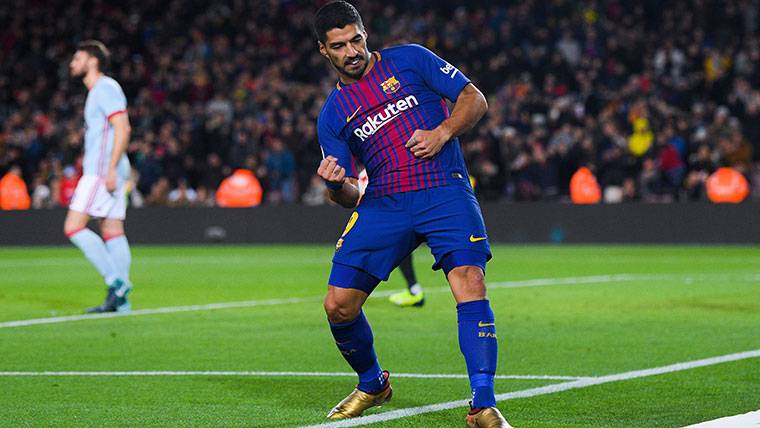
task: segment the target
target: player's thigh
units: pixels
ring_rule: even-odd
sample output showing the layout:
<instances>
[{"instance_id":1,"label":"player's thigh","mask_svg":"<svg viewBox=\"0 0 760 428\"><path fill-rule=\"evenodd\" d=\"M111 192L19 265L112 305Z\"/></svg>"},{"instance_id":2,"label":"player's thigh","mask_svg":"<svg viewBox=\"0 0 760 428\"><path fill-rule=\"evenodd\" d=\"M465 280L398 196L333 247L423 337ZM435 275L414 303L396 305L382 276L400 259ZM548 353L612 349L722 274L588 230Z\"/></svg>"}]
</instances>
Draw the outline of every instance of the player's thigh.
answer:
<instances>
[{"instance_id":1,"label":"player's thigh","mask_svg":"<svg viewBox=\"0 0 760 428\"><path fill-rule=\"evenodd\" d=\"M414 233L410 213L404 209L400 201L406 196L398 195L393 197L385 197L383 201L363 201L362 205L353 213L342 235L338 241L333 259L334 264L354 267L380 280L387 280L390 273L417 246L418 242Z\"/></svg>"},{"instance_id":2,"label":"player's thigh","mask_svg":"<svg viewBox=\"0 0 760 428\"><path fill-rule=\"evenodd\" d=\"M85 213L69 209L66 216L64 223L64 232L66 235L70 235L86 227L91 217Z\"/></svg>"},{"instance_id":3,"label":"player's thigh","mask_svg":"<svg viewBox=\"0 0 760 428\"><path fill-rule=\"evenodd\" d=\"M424 237L435 259L434 269L444 269L444 273L448 275L449 271L455 267L471 265L480 267L485 271L485 262L491 258L491 253L484 222L478 202L471 190L463 185L441 187L427 190L418 203L415 215L415 232Z\"/></svg>"}]
</instances>

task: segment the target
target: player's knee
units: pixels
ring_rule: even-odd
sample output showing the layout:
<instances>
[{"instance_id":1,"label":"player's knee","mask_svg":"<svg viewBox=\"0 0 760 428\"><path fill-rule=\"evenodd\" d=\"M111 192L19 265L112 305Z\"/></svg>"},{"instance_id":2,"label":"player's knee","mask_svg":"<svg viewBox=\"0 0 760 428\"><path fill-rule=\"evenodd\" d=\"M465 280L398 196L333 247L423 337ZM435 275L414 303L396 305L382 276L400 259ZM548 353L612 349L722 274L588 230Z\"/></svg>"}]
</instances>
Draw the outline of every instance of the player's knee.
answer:
<instances>
[{"instance_id":1,"label":"player's knee","mask_svg":"<svg viewBox=\"0 0 760 428\"><path fill-rule=\"evenodd\" d=\"M486 294L485 281L485 277L482 269L476 266L460 266L452 270L449 274L451 285L456 288L455 294L465 300L476 300L485 298Z\"/></svg>"},{"instance_id":2,"label":"player's knee","mask_svg":"<svg viewBox=\"0 0 760 428\"><path fill-rule=\"evenodd\" d=\"M123 235L124 231L123 226L119 223L112 222L108 222L104 221L101 225L100 229L102 237L105 239L109 237L113 237Z\"/></svg>"},{"instance_id":3,"label":"player's knee","mask_svg":"<svg viewBox=\"0 0 760 428\"><path fill-rule=\"evenodd\" d=\"M324 306L325 312L330 323L334 324L350 322L358 316L361 307L356 307L337 300L328 295L324 302Z\"/></svg>"}]
</instances>

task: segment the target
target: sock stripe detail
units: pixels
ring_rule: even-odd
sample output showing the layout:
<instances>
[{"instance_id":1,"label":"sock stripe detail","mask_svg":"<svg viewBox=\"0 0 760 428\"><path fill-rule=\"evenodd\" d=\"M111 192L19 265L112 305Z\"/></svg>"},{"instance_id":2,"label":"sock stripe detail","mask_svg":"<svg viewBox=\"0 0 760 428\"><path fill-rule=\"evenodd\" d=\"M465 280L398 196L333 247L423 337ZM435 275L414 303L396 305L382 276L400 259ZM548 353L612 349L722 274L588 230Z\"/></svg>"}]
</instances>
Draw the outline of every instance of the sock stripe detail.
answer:
<instances>
[{"instance_id":1,"label":"sock stripe detail","mask_svg":"<svg viewBox=\"0 0 760 428\"><path fill-rule=\"evenodd\" d=\"M121 237L126 235L123 233L118 233L120 234L108 235L103 235L102 238L105 241L109 241L116 238Z\"/></svg>"},{"instance_id":2,"label":"sock stripe detail","mask_svg":"<svg viewBox=\"0 0 760 428\"><path fill-rule=\"evenodd\" d=\"M80 228L79 228L69 232L66 232L65 235L68 238L70 238L77 234L83 230L87 228L86 227L82 227Z\"/></svg>"}]
</instances>

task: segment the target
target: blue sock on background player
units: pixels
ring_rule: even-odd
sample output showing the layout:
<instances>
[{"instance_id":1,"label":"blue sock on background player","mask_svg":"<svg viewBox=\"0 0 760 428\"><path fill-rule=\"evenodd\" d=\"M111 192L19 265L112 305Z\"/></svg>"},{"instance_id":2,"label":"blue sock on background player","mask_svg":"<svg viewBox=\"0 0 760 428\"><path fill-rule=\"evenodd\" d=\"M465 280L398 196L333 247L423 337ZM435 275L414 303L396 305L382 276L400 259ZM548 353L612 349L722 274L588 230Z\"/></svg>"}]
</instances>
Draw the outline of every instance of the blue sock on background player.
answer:
<instances>
[{"instance_id":1,"label":"blue sock on background player","mask_svg":"<svg viewBox=\"0 0 760 428\"><path fill-rule=\"evenodd\" d=\"M494 379L497 363L497 345L494 316L488 300L479 300L457 304L459 341L460 349L465 358L473 396L473 408L495 407L496 403L494 392Z\"/></svg>"},{"instance_id":2,"label":"blue sock on background player","mask_svg":"<svg viewBox=\"0 0 760 428\"><path fill-rule=\"evenodd\" d=\"M385 380L373 347L373 334L364 314L361 310L356 319L346 323L330 324L331 331L339 349L348 363L359 376L359 384L357 388L362 391L370 393L379 391L383 388Z\"/></svg>"},{"instance_id":3,"label":"blue sock on background player","mask_svg":"<svg viewBox=\"0 0 760 428\"><path fill-rule=\"evenodd\" d=\"M120 236L111 237L105 240L105 245L110 255L121 278L129 284L129 274L131 262L131 253L127 238L123 235L118 235Z\"/></svg>"},{"instance_id":4,"label":"blue sock on background player","mask_svg":"<svg viewBox=\"0 0 760 428\"><path fill-rule=\"evenodd\" d=\"M119 278L118 270L102 239L94 232L86 227L68 236L70 241L83 252L85 256L95 267L104 279L107 285L110 286Z\"/></svg>"}]
</instances>

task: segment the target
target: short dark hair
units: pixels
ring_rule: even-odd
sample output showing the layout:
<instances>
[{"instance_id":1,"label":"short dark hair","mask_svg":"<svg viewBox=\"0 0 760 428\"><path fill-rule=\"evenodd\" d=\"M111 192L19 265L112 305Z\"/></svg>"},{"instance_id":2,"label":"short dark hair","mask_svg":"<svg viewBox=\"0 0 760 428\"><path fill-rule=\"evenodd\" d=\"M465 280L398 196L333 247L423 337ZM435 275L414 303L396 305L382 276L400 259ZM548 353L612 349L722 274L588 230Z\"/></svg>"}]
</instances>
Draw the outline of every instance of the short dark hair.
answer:
<instances>
[{"instance_id":1,"label":"short dark hair","mask_svg":"<svg viewBox=\"0 0 760 428\"><path fill-rule=\"evenodd\" d=\"M331 30L337 28L341 28L351 24L356 24L363 30L364 28L361 16L356 8L348 2L342 0L338 0L327 4L321 7L316 13L314 20L313 27L316 38L321 42L325 44L327 37L326 33Z\"/></svg>"},{"instance_id":2,"label":"short dark hair","mask_svg":"<svg viewBox=\"0 0 760 428\"><path fill-rule=\"evenodd\" d=\"M98 60L98 69L101 71L107 71L110 61L110 52L103 43L97 40L87 40L78 44L77 51L82 51L86 52L90 55L96 57Z\"/></svg>"}]
</instances>

